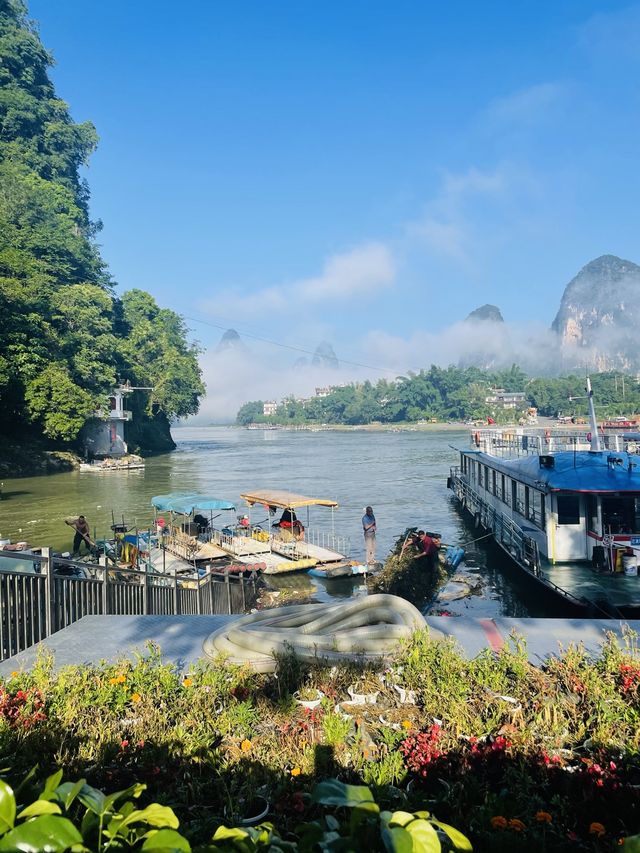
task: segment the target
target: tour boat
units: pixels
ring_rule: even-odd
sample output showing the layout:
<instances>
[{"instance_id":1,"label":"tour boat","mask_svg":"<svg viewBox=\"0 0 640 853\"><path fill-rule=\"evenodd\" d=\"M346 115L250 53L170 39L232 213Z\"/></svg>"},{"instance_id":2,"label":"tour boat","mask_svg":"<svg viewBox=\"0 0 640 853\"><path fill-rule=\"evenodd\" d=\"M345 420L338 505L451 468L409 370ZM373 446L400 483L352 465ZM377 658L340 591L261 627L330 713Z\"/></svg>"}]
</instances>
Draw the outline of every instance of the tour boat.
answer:
<instances>
[{"instance_id":1,"label":"tour boat","mask_svg":"<svg viewBox=\"0 0 640 853\"><path fill-rule=\"evenodd\" d=\"M541 586L577 609L598 616L638 616L640 609L640 580L637 569L640 550L640 457L636 453L639 446L633 435L598 432L590 383L587 379L590 420L589 432L573 430L563 432L546 429L509 428L472 431L471 448L460 450L460 465L451 469L448 485L463 509L469 513L477 528L487 531L512 560Z\"/></svg>"}]
</instances>

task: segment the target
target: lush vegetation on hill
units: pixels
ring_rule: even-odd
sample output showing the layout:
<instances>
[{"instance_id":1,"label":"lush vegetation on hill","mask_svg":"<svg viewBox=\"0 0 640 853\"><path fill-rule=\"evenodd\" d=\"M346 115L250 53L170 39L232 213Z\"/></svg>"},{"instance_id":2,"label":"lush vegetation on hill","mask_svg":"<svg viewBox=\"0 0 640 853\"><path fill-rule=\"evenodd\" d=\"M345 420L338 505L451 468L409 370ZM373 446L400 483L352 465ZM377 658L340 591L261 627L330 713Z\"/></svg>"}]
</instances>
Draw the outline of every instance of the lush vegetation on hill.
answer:
<instances>
[{"instance_id":1,"label":"lush vegetation on hill","mask_svg":"<svg viewBox=\"0 0 640 853\"><path fill-rule=\"evenodd\" d=\"M530 378L515 364L508 370L488 371L477 368L439 367L432 365L429 369L403 376L394 381L381 380L376 383L367 382L334 388L328 396L301 400L289 398L282 401L274 416L263 416L263 401L251 401L242 406L237 415L238 424L258 423L295 424L311 423L354 424L414 422L422 419L444 421L484 420L491 416L499 423L510 423L524 416L529 406L536 407L539 415L553 417L559 414L585 416L587 412L584 377L573 375L554 378ZM640 385L634 377L613 372L593 375L592 382L599 417L604 417L640 412ZM510 392L525 392L526 402L517 410L504 410L485 399L497 388Z\"/></svg>"},{"instance_id":2,"label":"lush vegetation on hill","mask_svg":"<svg viewBox=\"0 0 640 853\"><path fill-rule=\"evenodd\" d=\"M168 419L196 413L203 388L195 347L188 342L184 322L175 312L160 308L149 294L136 289L117 297L95 240L101 224L89 220L89 189L79 172L97 145L97 132L90 122L78 124L71 118L67 104L57 96L47 73L53 59L43 46L21 0L0 0L0 317L0 436L43 438L59 445L74 443L87 418L105 402L105 395L119 380L150 387L154 389L134 404L147 420L167 426Z\"/></svg>"}]
</instances>

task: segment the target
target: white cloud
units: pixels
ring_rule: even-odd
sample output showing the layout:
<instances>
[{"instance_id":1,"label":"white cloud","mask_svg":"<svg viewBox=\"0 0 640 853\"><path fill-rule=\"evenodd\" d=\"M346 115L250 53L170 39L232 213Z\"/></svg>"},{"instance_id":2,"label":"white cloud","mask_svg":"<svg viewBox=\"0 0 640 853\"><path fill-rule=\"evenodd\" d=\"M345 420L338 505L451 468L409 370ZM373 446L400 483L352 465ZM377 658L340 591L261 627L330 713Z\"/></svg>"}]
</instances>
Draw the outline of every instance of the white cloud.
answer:
<instances>
[{"instance_id":1,"label":"white cloud","mask_svg":"<svg viewBox=\"0 0 640 853\"><path fill-rule=\"evenodd\" d=\"M510 185L510 175L504 166L487 173L471 166L466 172L456 173L445 172L440 189L433 199L426 205L422 218L407 225L406 232L410 238L417 238L430 250L447 257L461 265L471 267L477 246L475 216L470 209L480 201L483 205L493 203L508 192Z\"/></svg>"},{"instance_id":2,"label":"white cloud","mask_svg":"<svg viewBox=\"0 0 640 853\"><path fill-rule=\"evenodd\" d=\"M242 318L259 317L271 313L300 316L301 312L325 301L334 304L338 302L345 303L363 296L370 296L393 286L396 274L395 263L391 248L379 242L368 242L347 251L330 256L325 262L320 275L273 287L265 288L246 295L235 293L217 297L215 302L205 303L204 310L223 316Z\"/></svg>"},{"instance_id":3,"label":"white cloud","mask_svg":"<svg viewBox=\"0 0 640 853\"><path fill-rule=\"evenodd\" d=\"M594 57L617 61L624 58L637 63L640 56L640 4L635 4L610 12L601 12L594 15L581 27L578 33L578 44Z\"/></svg>"},{"instance_id":4,"label":"white cloud","mask_svg":"<svg viewBox=\"0 0 640 853\"><path fill-rule=\"evenodd\" d=\"M483 120L492 131L516 128L520 130L534 126L546 119L564 99L571 87L567 84L560 82L547 82L534 85L490 102L483 114Z\"/></svg>"}]
</instances>

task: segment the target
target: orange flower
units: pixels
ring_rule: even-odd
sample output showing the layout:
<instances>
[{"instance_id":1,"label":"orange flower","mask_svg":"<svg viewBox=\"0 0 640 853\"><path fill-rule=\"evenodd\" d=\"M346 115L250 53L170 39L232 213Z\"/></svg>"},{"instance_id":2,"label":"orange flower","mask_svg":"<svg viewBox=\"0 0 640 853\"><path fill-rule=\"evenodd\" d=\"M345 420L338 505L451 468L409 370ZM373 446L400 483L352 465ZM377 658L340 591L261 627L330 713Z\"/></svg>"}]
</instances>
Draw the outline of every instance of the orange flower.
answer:
<instances>
[{"instance_id":1,"label":"orange flower","mask_svg":"<svg viewBox=\"0 0 640 853\"><path fill-rule=\"evenodd\" d=\"M131 700L133 703L137 703L141 701L142 697L139 693L135 692L131 695Z\"/></svg>"},{"instance_id":2,"label":"orange flower","mask_svg":"<svg viewBox=\"0 0 640 853\"><path fill-rule=\"evenodd\" d=\"M518 819L510 819L508 823L509 828L510 828L517 832L522 832L526 827L522 821Z\"/></svg>"},{"instance_id":3,"label":"orange flower","mask_svg":"<svg viewBox=\"0 0 640 853\"><path fill-rule=\"evenodd\" d=\"M291 771L291 775L295 777L300 775L301 773L301 769L298 767L293 767Z\"/></svg>"},{"instance_id":4,"label":"orange flower","mask_svg":"<svg viewBox=\"0 0 640 853\"><path fill-rule=\"evenodd\" d=\"M604 835L606 831L604 825L598 822L592 822L589 827L589 833L600 837Z\"/></svg>"},{"instance_id":5,"label":"orange flower","mask_svg":"<svg viewBox=\"0 0 640 853\"><path fill-rule=\"evenodd\" d=\"M188 687L192 686L193 682L192 678L186 677L185 677L183 681L183 686L188 688Z\"/></svg>"},{"instance_id":6,"label":"orange flower","mask_svg":"<svg viewBox=\"0 0 640 853\"><path fill-rule=\"evenodd\" d=\"M11 678L15 678L18 677L19 673L18 671L12 671L11 674Z\"/></svg>"},{"instance_id":7,"label":"orange flower","mask_svg":"<svg viewBox=\"0 0 640 853\"><path fill-rule=\"evenodd\" d=\"M403 728L407 730L412 728L412 723L408 720L403 720L401 724Z\"/></svg>"},{"instance_id":8,"label":"orange flower","mask_svg":"<svg viewBox=\"0 0 640 853\"><path fill-rule=\"evenodd\" d=\"M114 677L113 677L109 679L109 684L114 685L118 683L118 679Z\"/></svg>"},{"instance_id":9,"label":"orange flower","mask_svg":"<svg viewBox=\"0 0 640 853\"><path fill-rule=\"evenodd\" d=\"M545 823L550 823L552 820L552 816L547 812L543 811L538 811L535 815L536 822Z\"/></svg>"},{"instance_id":10,"label":"orange flower","mask_svg":"<svg viewBox=\"0 0 640 853\"><path fill-rule=\"evenodd\" d=\"M113 683L121 684L125 683L126 679L126 677L122 674L118 674L113 681Z\"/></svg>"},{"instance_id":11,"label":"orange flower","mask_svg":"<svg viewBox=\"0 0 640 853\"><path fill-rule=\"evenodd\" d=\"M250 740L246 739L242 741L241 745L241 749L243 752L247 752L251 750L252 746L252 744Z\"/></svg>"},{"instance_id":12,"label":"orange flower","mask_svg":"<svg viewBox=\"0 0 640 853\"><path fill-rule=\"evenodd\" d=\"M506 818L502 816L495 816L491 818L491 825L494 829L497 828L507 828L508 822Z\"/></svg>"}]
</instances>

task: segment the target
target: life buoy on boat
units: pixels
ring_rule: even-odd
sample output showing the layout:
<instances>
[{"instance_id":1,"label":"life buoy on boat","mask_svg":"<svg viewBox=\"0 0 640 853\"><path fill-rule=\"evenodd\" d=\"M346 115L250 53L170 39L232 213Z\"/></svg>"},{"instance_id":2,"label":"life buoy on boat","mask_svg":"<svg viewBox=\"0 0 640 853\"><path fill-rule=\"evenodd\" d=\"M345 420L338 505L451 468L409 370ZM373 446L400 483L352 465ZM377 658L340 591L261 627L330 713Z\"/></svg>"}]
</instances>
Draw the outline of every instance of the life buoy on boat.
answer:
<instances>
[{"instance_id":1,"label":"life buoy on boat","mask_svg":"<svg viewBox=\"0 0 640 853\"><path fill-rule=\"evenodd\" d=\"M474 435L474 441L477 447L478 446L479 448L480 444L480 434L477 430Z\"/></svg>"},{"instance_id":2,"label":"life buoy on boat","mask_svg":"<svg viewBox=\"0 0 640 853\"><path fill-rule=\"evenodd\" d=\"M478 511L474 516L474 525L477 530L481 525L481 515Z\"/></svg>"}]
</instances>

